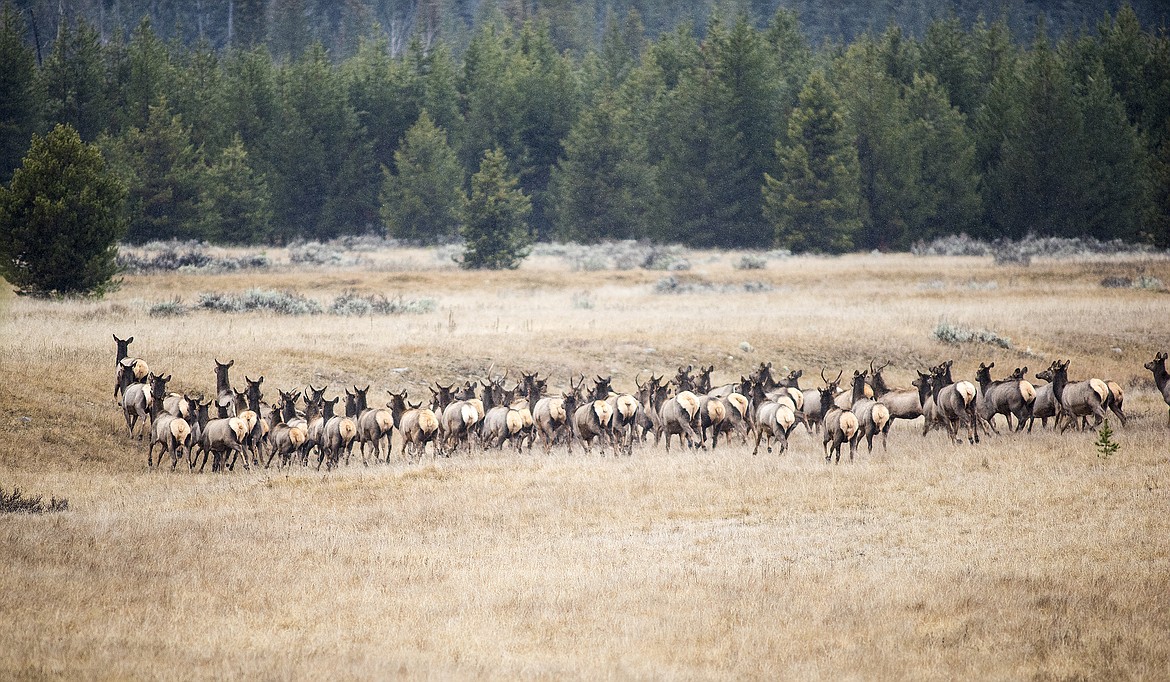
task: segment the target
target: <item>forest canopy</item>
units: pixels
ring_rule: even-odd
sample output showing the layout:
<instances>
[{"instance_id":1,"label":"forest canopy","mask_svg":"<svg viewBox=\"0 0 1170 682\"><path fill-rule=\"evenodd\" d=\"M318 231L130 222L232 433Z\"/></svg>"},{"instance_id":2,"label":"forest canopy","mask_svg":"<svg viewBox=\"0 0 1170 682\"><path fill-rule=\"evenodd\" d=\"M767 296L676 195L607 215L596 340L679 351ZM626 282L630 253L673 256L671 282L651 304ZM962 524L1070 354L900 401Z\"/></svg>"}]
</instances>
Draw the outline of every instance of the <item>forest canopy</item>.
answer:
<instances>
[{"instance_id":1,"label":"forest canopy","mask_svg":"<svg viewBox=\"0 0 1170 682\"><path fill-rule=\"evenodd\" d=\"M125 217L130 241L176 238L228 243L276 243L375 232L422 242L450 240L483 216L469 215L472 179L487 151L497 152L530 208L523 217L531 239L639 239L704 246L829 251L908 248L918 241L962 232L975 237L1084 236L1170 246L1170 38L1154 1L1112 6L1089 2L1013 3L1010 12L991 2L682 2L315 2L311 0L206 0L196 3L94 0L59 15L57 2L4 3L0 16L0 182L8 184L36 135L66 123L99 148L128 193Z\"/></svg>"}]
</instances>

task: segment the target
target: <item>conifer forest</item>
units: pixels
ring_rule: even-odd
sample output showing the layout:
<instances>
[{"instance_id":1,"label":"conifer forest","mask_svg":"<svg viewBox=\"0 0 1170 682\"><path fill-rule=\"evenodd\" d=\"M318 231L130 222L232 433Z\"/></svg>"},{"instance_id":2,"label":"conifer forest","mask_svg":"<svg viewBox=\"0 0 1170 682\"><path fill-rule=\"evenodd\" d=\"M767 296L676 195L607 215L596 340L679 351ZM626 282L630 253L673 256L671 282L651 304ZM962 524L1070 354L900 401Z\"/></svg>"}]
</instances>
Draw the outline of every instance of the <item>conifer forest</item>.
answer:
<instances>
[{"instance_id":1,"label":"conifer forest","mask_svg":"<svg viewBox=\"0 0 1170 682\"><path fill-rule=\"evenodd\" d=\"M125 187L126 242L174 239L236 244L279 244L374 232L420 244L452 241L483 209L471 196L474 175L489 170L501 188L513 183L523 208L508 218L532 239L589 242L630 239L723 248L786 248L796 251L906 250L918 242L961 233L980 239L1081 236L1170 247L1170 37L1161 3L1023 2L901 0L885 3L748 0L717 2L514 0L360 0L343 4L313 0L114 0L62 2L29 0L4 3L0 17L0 182L8 184L36 136L64 123L97 148Z\"/></svg>"}]
</instances>

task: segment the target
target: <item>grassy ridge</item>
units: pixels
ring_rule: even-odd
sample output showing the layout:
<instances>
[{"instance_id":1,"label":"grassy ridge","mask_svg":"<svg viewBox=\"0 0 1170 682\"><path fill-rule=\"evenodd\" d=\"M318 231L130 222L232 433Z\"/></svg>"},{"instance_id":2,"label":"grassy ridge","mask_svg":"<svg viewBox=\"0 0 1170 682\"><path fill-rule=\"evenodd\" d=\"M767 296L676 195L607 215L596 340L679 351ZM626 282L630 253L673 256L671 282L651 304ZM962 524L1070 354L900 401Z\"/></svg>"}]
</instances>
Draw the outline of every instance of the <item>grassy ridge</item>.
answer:
<instances>
[{"instance_id":1,"label":"grassy ridge","mask_svg":"<svg viewBox=\"0 0 1170 682\"><path fill-rule=\"evenodd\" d=\"M1035 263L1029 268L993 267L988 259L881 256L788 260L744 273L733 267L739 256L708 254L683 276L718 283L767 281L771 292L654 294L659 272L566 272L538 258L515 273L468 273L425 268L390 273L373 267L133 277L107 301L58 304L2 298L0 485L70 500L66 513L0 516L0 545L6 549L0 613L15 626L0 634L0 677L352 677L955 678L1165 677L1169 672L1170 537L1166 410L1141 365L1168 341L1165 294L1100 287L1102 273L1132 276L1138 267L1170 282L1166 262ZM638 372L672 373L679 363L714 363L717 380L729 380L763 360L805 369L862 367L872 358L894 361L886 376L905 386L917 367L953 356L958 374L969 376L979 361L997 361L996 370L1072 357L1071 375L1118 379L1127 389L1128 428L1114 427L1120 452L1102 463L1089 433L989 437L980 447L952 447L937 432L924 439L907 423L896 424L888 451L863 452L853 465L826 466L817 441L798 430L788 455L753 456L739 443L707 453L639 449L632 458L487 453L318 474L297 469L214 475L146 471L144 448L128 441L112 396L113 333L137 336L131 350L189 390L213 391L212 357L236 359L232 379L264 374L266 390L327 382L332 396L352 382L424 395L425 383L482 374L487 367L541 370L563 387L570 371L614 374L617 387L629 388ZM437 310L419 315L338 319L202 312L165 320L149 317L150 304L190 290L242 291L255 285L327 298L344 291L436 298ZM1011 338L1012 347L943 344L932 333L943 316L952 323ZM594 306L572 305L584 290Z\"/></svg>"}]
</instances>

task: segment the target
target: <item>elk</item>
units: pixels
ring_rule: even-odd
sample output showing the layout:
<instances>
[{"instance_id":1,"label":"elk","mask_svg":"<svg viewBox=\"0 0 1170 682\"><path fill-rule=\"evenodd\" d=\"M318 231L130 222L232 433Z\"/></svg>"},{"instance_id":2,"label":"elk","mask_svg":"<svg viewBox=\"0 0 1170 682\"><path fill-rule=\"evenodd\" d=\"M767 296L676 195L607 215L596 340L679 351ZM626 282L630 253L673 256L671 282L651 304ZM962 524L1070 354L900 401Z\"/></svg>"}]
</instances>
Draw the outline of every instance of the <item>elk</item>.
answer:
<instances>
[{"instance_id":1,"label":"elk","mask_svg":"<svg viewBox=\"0 0 1170 682\"><path fill-rule=\"evenodd\" d=\"M1104 405L1107 410L1112 412L1116 415L1123 426L1127 425L1127 418L1123 411L1124 397L1124 391L1118 382L1111 380L1102 380L1109 390L1109 394L1105 398ZM1082 417L1082 428L1087 428L1087 417Z\"/></svg>"},{"instance_id":2,"label":"elk","mask_svg":"<svg viewBox=\"0 0 1170 682\"><path fill-rule=\"evenodd\" d=\"M698 394L707 394L711 389L711 375L714 370L714 364L707 367L700 366L698 377L694 379L694 392Z\"/></svg>"},{"instance_id":3,"label":"elk","mask_svg":"<svg viewBox=\"0 0 1170 682\"><path fill-rule=\"evenodd\" d=\"M852 411L840 408L836 402L840 373L837 379L819 390L819 400L823 416L823 433L822 440L827 462L840 463L841 448L844 443L849 442L850 462L855 457L860 426L856 416Z\"/></svg>"},{"instance_id":4,"label":"elk","mask_svg":"<svg viewBox=\"0 0 1170 682\"><path fill-rule=\"evenodd\" d=\"M639 410L635 419L637 428L641 429L640 440L645 441L647 433L653 433L655 437L655 445L658 445L660 437L661 420L653 401L658 388L662 385L663 376L657 377L651 376L644 384L635 380L638 390L636 396L639 402Z\"/></svg>"},{"instance_id":5,"label":"elk","mask_svg":"<svg viewBox=\"0 0 1170 682\"><path fill-rule=\"evenodd\" d=\"M481 413L474 404L467 400L455 400L453 393L454 384L445 387L439 385L438 390L432 389L434 397L433 408L439 418L439 440L447 454L453 453L462 439L468 443L468 455L472 449L470 434L481 419Z\"/></svg>"},{"instance_id":6,"label":"elk","mask_svg":"<svg viewBox=\"0 0 1170 682\"><path fill-rule=\"evenodd\" d=\"M510 406L515 398L515 390L505 390L499 386L490 384L485 387L482 398L484 410L484 415L481 430L481 439L485 448L489 446L500 448L505 440L514 441L518 453L520 450L521 443L520 434L525 426L524 418L520 411Z\"/></svg>"},{"instance_id":7,"label":"elk","mask_svg":"<svg viewBox=\"0 0 1170 682\"><path fill-rule=\"evenodd\" d=\"M364 388L359 388L355 385L351 395L347 389L347 395L353 396L353 407L354 413L345 415L355 419L358 429L358 435L354 442L359 443L363 465L369 466L366 456L366 444L372 444L375 461L381 459L381 443L385 439L388 459L391 446L391 435L393 427L393 417L390 411L380 408L369 408L367 403L368 385ZM347 466L352 447L347 448L346 462Z\"/></svg>"},{"instance_id":8,"label":"elk","mask_svg":"<svg viewBox=\"0 0 1170 682\"><path fill-rule=\"evenodd\" d=\"M265 467L269 467L273 459L280 456L280 466L289 466L295 453L301 452L308 438L307 427L300 424L290 425L286 420L289 413L295 414L295 397L291 400L284 401L277 409L273 409L269 414L269 432L270 452ZM300 392L294 392L289 396L298 396ZM282 392L282 396L287 395Z\"/></svg>"},{"instance_id":9,"label":"elk","mask_svg":"<svg viewBox=\"0 0 1170 682\"><path fill-rule=\"evenodd\" d=\"M209 453L214 454L213 471L221 470L226 462L226 456L229 452L235 454L229 468L233 469L237 459L243 457L245 470L249 468L247 456L243 446L243 440L246 435L246 427L243 421L235 417L209 419L209 409L212 403L200 403L198 412L199 432L200 437L198 444L204 457L199 469L200 474L206 465ZM194 457L191 461L192 469L194 465Z\"/></svg>"},{"instance_id":10,"label":"elk","mask_svg":"<svg viewBox=\"0 0 1170 682\"><path fill-rule=\"evenodd\" d=\"M160 446L159 467L165 454L169 454L172 459L172 471L176 467L182 452L186 451L189 458L191 427L185 419L160 410L161 401L155 400L152 404L152 420L151 435L148 447L148 467L153 466L153 450L156 444Z\"/></svg>"},{"instance_id":11,"label":"elk","mask_svg":"<svg viewBox=\"0 0 1170 682\"><path fill-rule=\"evenodd\" d=\"M876 400L887 408L890 418L883 430L883 442L889 431L894 419L915 419L923 415L923 408L922 395L917 386L910 389L892 389L886 384L882 372L890 363L875 368L871 361L870 385Z\"/></svg>"},{"instance_id":12,"label":"elk","mask_svg":"<svg viewBox=\"0 0 1170 682\"><path fill-rule=\"evenodd\" d=\"M195 402L191 397L181 393L171 392L166 395L162 400L161 411L176 417L180 417L187 420L194 420L196 407Z\"/></svg>"},{"instance_id":13,"label":"elk","mask_svg":"<svg viewBox=\"0 0 1170 682\"><path fill-rule=\"evenodd\" d=\"M256 409L250 409L247 391L237 391L233 389L233 405L231 413L245 422L247 430L244 440L245 449L251 454L253 464L257 464L263 455L262 450L265 430L260 417L259 393L256 394Z\"/></svg>"},{"instance_id":14,"label":"elk","mask_svg":"<svg viewBox=\"0 0 1170 682\"><path fill-rule=\"evenodd\" d=\"M570 376L570 384L571 390L560 397L544 397L539 399L534 406L533 415L536 433L543 442L545 455L549 453L554 442L558 436L566 431L571 417L577 408L577 389Z\"/></svg>"},{"instance_id":15,"label":"elk","mask_svg":"<svg viewBox=\"0 0 1170 682\"><path fill-rule=\"evenodd\" d=\"M150 372L149 367L145 361L140 358L128 356L128 347L134 340L133 336L120 340L116 335L112 335L117 347L116 354L116 369L113 395L115 399L119 398L126 384L143 381ZM131 380L124 384L124 378Z\"/></svg>"},{"instance_id":16,"label":"elk","mask_svg":"<svg viewBox=\"0 0 1170 682\"><path fill-rule=\"evenodd\" d=\"M631 454L637 425L637 419L641 405L638 399L632 395L623 393L619 394L614 393L605 399L612 413L610 424L611 437L616 439L616 444L621 446L627 455Z\"/></svg>"},{"instance_id":17,"label":"elk","mask_svg":"<svg viewBox=\"0 0 1170 682\"><path fill-rule=\"evenodd\" d=\"M612 412L608 403L604 400L589 400L585 401L572 412L572 427L573 437L581 441L587 455L591 453L591 443L595 437L600 441L600 447L604 448L607 440L614 450L615 457L618 451L610 434L609 424L612 418Z\"/></svg>"},{"instance_id":18,"label":"elk","mask_svg":"<svg viewBox=\"0 0 1170 682\"><path fill-rule=\"evenodd\" d=\"M1145 368L1153 373L1153 376L1156 387L1161 394L1168 407L1168 419L1167 423L1170 427L1170 375L1166 368L1167 353L1163 352L1159 352L1155 354L1154 359L1144 364Z\"/></svg>"},{"instance_id":19,"label":"elk","mask_svg":"<svg viewBox=\"0 0 1170 682\"><path fill-rule=\"evenodd\" d=\"M147 425L153 421L153 416L158 413L154 406L156 395L160 396L165 394L165 386L171 375L162 378L152 373L148 374L144 382L127 383L131 376L128 372L123 377L124 387L122 393L122 408L130 436L134 437L134 429L141 420L142 426L138 434L139 441L145 438Z\"/></svg>"},{"instance_id":20,"label":"elk","mask_svg":"<svg viewBox=\"0 0 1170 682\"><path fill-rule=\"evenodd\" d=\"M749 412L756 435L753 455L757 454L762 438L767 435L767 449L770 454L773 450L773 440L779 440L781 454L785 453L788 447L787 438L796 422L793 400L785 394L780 401L766 398L762 383L752 381L752 407Z\"/></svg>"},{"instance_id":21,"label":"elk","mask_svg":"<svg viewBox=\"0 0 1170 682\"><path fill-rule=\"evenodd\" d=\"M412 405L407 402L408 393L404 390L400 395L391 391L387 391L391 397L388 406L391 411L395 427L402 436L404 458L409 456L411 450L415 450L420 457L425 451L426 445L434 440L438 433L439 422L435 413L430 408L423 408L419 405Z\"/></svg>"},{"instance_id":22,"label":"elk","mask_svg":"<svg viewBox=\"0 0 1170 682\"><path fill-rule=\"evenodd\" d=\"M867 452L872 453L872 442L875 435L881 432L883 450L887 449L886 436L886 429L891 419L888 408L872 398L872 390L867 393L865 389L870 387L866 384L867 370L855 371L852 383L852 402L850 410L857 417L859 428L859 439L865 437L867 444Z\"/></svg>"},{"instance_id":23,"label":"elk","mask_svg":"<svg viewBox=\"0 0 1170 682\"><path fill-rule=\"evenodd\" d=\"M325 458L324 443L324 429L327 418L325 415L334 416L337 403L340 401L340 395L332 400L327 400L322 396L317 400L311 400L307 402L305 413L306 429L306 440L301 449L302 455L302 466L307 466L308 460L315 449L318 456L318 470Z\"/></svg>"},{"instance_id":24,"label":"elk","mask_svg":"<svg viewBox=\"0 0 1170 682\"><path fill-rule=\"evenodd\" d=\"M233 404L233 394L229 377L229 370L234 364L234 359L225 364L213 358L215 364L216 386L216 393L215 404L220 408L225 409L230 411Z\"/></svg>"},{"instance_id":25,"label":"elk","mask_svg":"<svg viewBox=\"0 0 1170 682\"><path fill-rule=\"evenodd\" d=\"M658 389L662 402L656 402L658 413L661 419L661 430L666 438L666 449L669 453L671 435L678 435L681 446L684 435L688 446L693 447L699 439L694 429L698 422L700 409L698 398L692 392L685 390L678 393L673 397L665 400L666 386Z\"/></svg>"},{"instance_id":26,"label":"elk","mask_svg":"<svg viewBox=\"0 0 1170 682\"><path fill-rule=\"evenodd\" d=\"M699 404L699 425L700 445L705 447L709 428L712 433L712 450L717 446L718 437L723 423L727 418L727 406L723 399L703 394L697 396Z\"/></svg>"},{"instance_id":27,"label":"elk","mask_svg":"<svg viewBox=\"0 0 1170 682\"><path fill-rule=\"evenodd\" d=\"M1064 417L1064 423L1061 429L1062 433L1072 426L1077 426L1077 418L1091 415L1096 418L1092 428L1097 428L1106 417L1104 404L1109 392L1108 386L1099 379L1076 382L1069 382L1067 376L1068 360L1062 362L1056 359L1046 371L1037 374L1037 377L1049 381L1052 388L1053 395L1060 405L1062 415L1057 417L1058 424Z\"/></svg>"},{"instance_id":28,"label":"elk","mask_svg":"<svg viewBox=\"0 0 1170 682\"><path fill-rule=\"evenodd\" d=\"M748 398L739 392L733 392L725 397L718 398L723 404L726 417L716 428L717 433L727 434L728 439L733 432L740 434L744 446L748 441L748 423L750 419L749 404Z\"/></svg>"},{"instance_id":29,"label":"elk","mask_svg":"<svg viewBox=\"0 0 1170 682\"><path fill-rule=\"evenodd\" d=\"M1013 415L1017 420L1016 432L1022 430L1032 413L1032 405L1036 399L1036 390L1030 383L1014 374L1006 380L992 381L990 371L996 363L992 362L989 366L981 362L976 372L976 377L980 390L977 399L977 409L979 417L985 421L992 430L998 433L993 420L998 413L1004 415L1010 429ZM1021 377L1027 371L1026 367L1018 371Z\"/></svg>"},{"instance_id":30,"label":"elk","mask_svg":"<svg viewBox=\"0 0 1170 682\"><path fill-rule=\"evenodd\" d=\"M1042 422L1042 428L1047 427L1048 418L1054 418L1057 422L1063 413L1059 402L1053 392L1053 387L1051 382L1036 388L1036 396L1032 404L1032 411L1028 421L1028 432L1031 433L1035 418L1040 418ZM1034 376L1039 379L1047 372L1039 372Z\"/></svg>"},{"instance_id":31,"label":"elk","mask_svg":"<svg viewBox=\"0 0 1170 682\"><path fill-rule=\"evenodd\" d=\"M979 442L978 419L976 412L976 390L972 382L962 381L952 383L950 377L950 366L949 362L934 368L931 378L931 391L938 417L947 428L949 436L956 442L962 442L957 433L960 426L966 426L968 442L974 444Z\"/></svg>"},{"instance_id":32,"label":"elk","mask_svg":"<svg viewBox=\"0 0 1170 682\"><path fill-rule=\"evenodd\" d=\"M321 435L320 452L317 468L319 471L322 461L327 462L327 469L337 468L340 457L340 453L347 450L349 446L357 436L358 428L356 421L348 417L337 416L333 415L334 407L340 398L336 398L332 401L322 401L322 417L324 424Z\"/></svg>"}]
</instances>

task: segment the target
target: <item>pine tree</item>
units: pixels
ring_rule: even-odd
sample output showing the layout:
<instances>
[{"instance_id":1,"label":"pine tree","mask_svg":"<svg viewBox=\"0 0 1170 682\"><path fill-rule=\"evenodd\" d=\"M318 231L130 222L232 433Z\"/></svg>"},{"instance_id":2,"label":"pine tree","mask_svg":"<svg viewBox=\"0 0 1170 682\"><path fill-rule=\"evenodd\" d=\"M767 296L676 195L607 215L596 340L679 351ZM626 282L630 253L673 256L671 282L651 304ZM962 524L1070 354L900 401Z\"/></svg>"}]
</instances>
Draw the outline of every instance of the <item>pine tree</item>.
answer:
<instances>
[{"instance_id":1,"label":"pine tree","mask_svg":"<svg viewBox=\"0 0 1170 682\"><path fill-rule=\"evenodd\" d=\"M890 248L905 244L919 196L919 140L913 135L906 106L900 95L901 85L889 72L890 57L885 46L864 37L852 44L836 65L840 90L848 94L844 106L849 128L854 136L859 172L859 192L862 227L854 245L864 248Z\"/></svg>"},{"instance_id":2,"label":"pine tree","mask_svg":"<svg viewBox=\"0 0 1170 682\"><path fill-rule=\"evenodd\" d=\"M555 206L555 233L559 239L583 242L595 242L608 239L636 239L645 237L652 196L652 171L646 159L645 141L630 129L628 117L612 96L583 111L564 143L564 156L553 171L551 183Z\"/></svg>"},{"instance_id":3,"label":"pine tree","mask_svg":"<svg viewBox=\"0 0 1170 682\"><path fill-rule=\"evenodd\" d=\"M532 203L518 186L518 179L509 173L507 159L502 149L496 148L485 153L479 171L471 177L471 192L464 209L466 221L461 231L465 243L461 266L468 269L515 269L528 254L531 242L527 220Z\"/></svg>"},{"instance_id":4,"label":"pine tree","mask_svg":"<svg viewBox=\"0 0 1170 682\"><path fill-rule=\"evenodd\" d=\"M974 233L982 216L981 198L978 191L980 180L976 167L974 140L959 109L950 105L947 93L930 73L916 76L905 97L911 128L911 137L915 140L919 167L915 208L903 239L897 248L908 249L918 240L928 240L949 234Z\"/></svg>"},{"instance_id":5,"label":"pine tree","mask_svg":"<svg viewBox=\"0 0 1170 682\"><path fill-rule=\"evenodd\" d=\"M117 269L115 260L118 241L126 232L123 210L126 190L108 169L97 146L84 144L76 131L67 125L58 125L44 137L34 135L22 167L17 169L9 186L0 188L0 274L22 294L41 296L102 293L110 286Z\"/></svg>"},{"instance_id":6,"label":"pine tree","mask_svg":"<svg viewBox=\"0 0 1170 682\"><path fill-rule=\"evenodd\" d=\"M170 62L167 46L153 30L149 17L145 15L132 34L126 51L127 81L120 87L124 103L118 108L119 122L117 130L124 130L131 127L144 128L147 124L151 108L174 87L175 71Z\"/></svg>"},{"instance_id":7,"label":"pine tree","mask_svg":"<svg viewBox=\"0 0 1170 682\"><path fill-rule=\"evenodd\" d=\"M272 223L271 197L266 178L251 167L247 151L237 135L222 151L216 161L207 169L205 187L199 212L203 225L201 231L205 238L218 243L255 244L269 243L271 239Z\"/></svg>"},{"instance_id":8,"label":"pine tree","mask_svg":"<svg viewBox=\"0 0 1170 682\"><path fill-rule=\"evenodd\" d=\"M395 154L395 174L384 168L385 178L382 193L381 215L389 235L396 238L427 243L446 240L457 235L462 222L463 197L463 172L443 130L436 127L425 108L415 125L411 127Z\"/></svg>"},{"instance_id":9,"label":"pine tree","mask_svg":"<svg viewBox=\"0 0 1170 682\"><path fill-rule=\"evenodd\" d=\"M1081 221L1082 193L1086 188L1091 160L1083 157L1084 122L1082 112L1064 63L1042 36L1025 57L1019 70L1008 80L1000 101L993 85L992 104L1008 108L1000 117L1001 128L987 132L1001 139L997 163L987 170L985 200L999 235L1017 239L1032 233L1043 236L1073 237L1084 234Z\"/></svg>"},{"instance_id":10,"label":"pine tree","mask_svg":"<svg viewBox=\"0 0 1170 682\"><path fill-rule=\"evenodd\" d=\"M946 91L950 104L966 115L971 116L976 112L982 101L981 67L976 56L972 35L962 29L958 18L953 17L934 21L928 27L921 46L921 60L923 70L933 75Z\"/></svg>"},{"instance_id":11,"label":"pine tree","mask_svg":"<svg viewBox=\"0 0 1170 682\"><path fill-rule=\"evenodd\" d=\"M38 108L39 100L36 85L37 76L33 52L24 42L25 25L16 9L5 1L0 11L0 184L6 183L28 149L32 136L39 124Z\"/></svg>"},{"instance_id":12,"label":"pine tree","mask_svg":"<svg viewBox=\"0 0 1170 682\"><path fill-rule=\"evenodd\" d=\"M1122 100L1115 92L1102 66L1099 62L1085 81L1080 98L1084 129L1081 155L1088 167L1083 191L1078 193L1080 228L1082 233L1101 239L1120 239L1131 242L1139 240L1151 203L1150 161L1138 130L1129 123Z\"/></svg>"},{"instance_id":13,"label":"pine tree","mask_svg":"<svg viewBox=\"0 0 1170 682\"><path fill-rule=\"evenodd\" d=\"M781 135L781 112L784 105L783 81L774 55L761 35L751 26L746 16L741 15L729 30L713 26L708 35L707 46L712 72L727 95L717 115L724 119L731 135L731 145L721 152L729 157L744 181L728 188L732 191L719 201L736 208L726 227L735 238L729 245L764 247L772 241L772 231L763 216L762 195L758 190L766 173L775 171L774 143Z\"/></svg>"},{"instance_id":14,"label":"pine tree","mask_svg":"<svg viewBox=\"0 0 1170 682\"><path fill-rule=\"evenodd\" d=\"M64 123L75 129L84 141L94 141L110 121L113 108L107 92L107 82L103 51L97 31L80 19L74 29L63 25L51 52L40 72L40 86L44 95L44 119L50 123Z\"/></svg>"},{"instance_id":15,"label":"pine tree","mask_svg":"<svg viewBox=\"0 0 1170 682\"><path fill-rule=\"evenodd\" d=\"M300 237L324 240L348 233L357 233L373 228L378 222L378 190L382 180L370 144L359 124L356 113L347 101L344 85L336 75L321 43L314 43L299 60L281 72L279 128L273 145L273 165L265 170L273 195L274 219L280 237Z\"/></svg>"},{"instance_id":16,"label":"pine tree","mask_svg":"<svg viewBox=\"0 0 1170 682\"><path fill-rule=\"evenodd\" d=\"M154 240L203 238L200 212L206 169L201 151L191 143L189 130L178 116L170 113L165 98L160 98L150 109L148 121L144 129L133 127L117 139L104 138L103 145L109 154L112 166L128 189L127 215L128 223L127 240L136 244Z\"/></svg>"},{"instance_id":17,"label":"pine tree","mask_svg":"<svg viewBox=\"0 0 1170 682\"><path fill-rule=\"evenodd\" d=\"M813 71L801 93L798 106L790 116L787 143L776 145L780 171L777 177L765 176L765 213L775 226L777 245L797 251L813 251L839 253L853 249L855 236L860 224L857 205L857 167L856 152L848 140L840 102L821 71Z\"/></svg>"}]
</instances>

